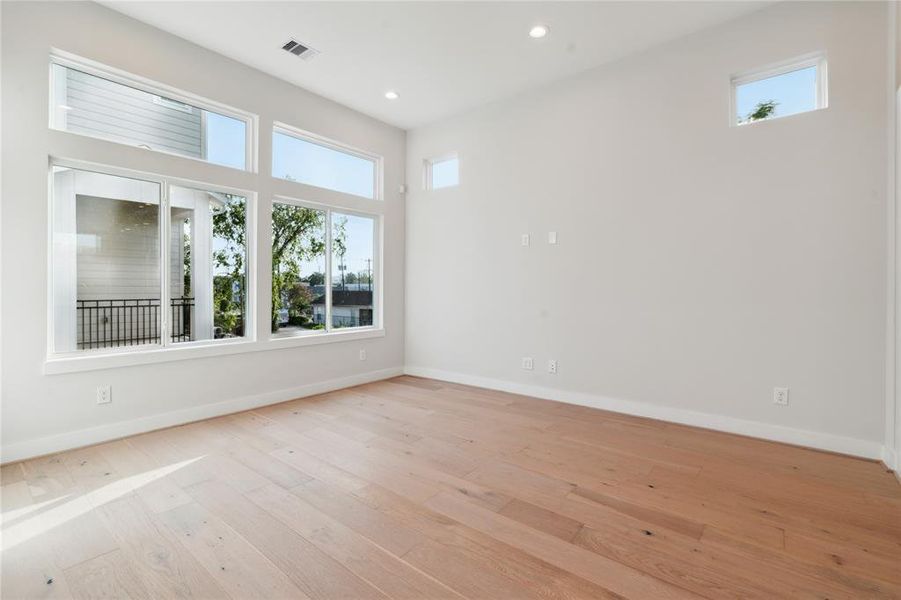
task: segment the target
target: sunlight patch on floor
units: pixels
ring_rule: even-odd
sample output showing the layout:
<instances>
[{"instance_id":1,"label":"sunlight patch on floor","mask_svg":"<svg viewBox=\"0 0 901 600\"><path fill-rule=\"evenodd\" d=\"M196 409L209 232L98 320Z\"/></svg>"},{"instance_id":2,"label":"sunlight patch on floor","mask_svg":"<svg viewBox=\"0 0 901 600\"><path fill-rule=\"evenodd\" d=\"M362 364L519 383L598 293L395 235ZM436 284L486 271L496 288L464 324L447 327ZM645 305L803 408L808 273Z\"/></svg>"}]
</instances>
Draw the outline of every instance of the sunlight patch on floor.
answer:
<instances>
[{"instance_id":1,"label":"sunlight patch on floor","mask_svg":"<svg viewBox=\"0 0 901 600\"><path fill-rule=\"evenodd\" d=\"M59 503L70 496L70 494L66 494L66 495L42 502L15 509L4 511L0 515L0 526L8 524L31 513L53 504Z\"/></svg>"},{"instance_id":2,"label":"sunlight patch on floor","mask_svg":"<svg viewBox=\"0 0 901 600\"><path fill-rule=\"evenodd\" d=\"M0 544L0 551L8 550L86 513L94 508L115 500L139 488L155 481L204 458L205 455L127 477L86 493L4 530ZM45 503L11 511L10 513L26 512L18 515L29 513L48 503L58 502L58 498ZM15 517L4 513L3 518L7 522Z\"/></svg>"}]
</instances>

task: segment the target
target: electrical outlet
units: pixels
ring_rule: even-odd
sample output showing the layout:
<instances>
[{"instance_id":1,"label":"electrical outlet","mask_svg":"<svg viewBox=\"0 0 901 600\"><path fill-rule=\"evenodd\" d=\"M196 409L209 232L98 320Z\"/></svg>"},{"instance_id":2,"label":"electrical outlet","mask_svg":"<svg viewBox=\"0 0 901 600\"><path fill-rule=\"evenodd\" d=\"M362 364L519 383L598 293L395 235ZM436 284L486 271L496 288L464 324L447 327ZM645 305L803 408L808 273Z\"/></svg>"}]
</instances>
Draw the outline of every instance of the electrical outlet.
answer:
<instances>
[{"instance_id":1,"label":"electrical outlet","mask_svg":"<svg viewBox=\"0 0 901 600\"><path fill-rule=\"evenodd\" d=\"M530 238L529 234L522 234L521 237L521 245L524 246L529 246L530 244Z\"/></svg>"},{"instance_id":2,"label":"electrical outlet","mask_svg":"<svg viewBox=\"0 0 901 600\"><path fill-rule=\"evenodd\" d=\"M556 374L557 372L557 361L552 359L548 361L548 373L552 374Z\"/></svg>"},{"instance_id":3,"label":"electrical outlet","mask_svg":"<svg viewBox=\"0 0 901 600\"><path fill-rule=\"evenodd\" d=\"M106 385L97 387L96 392L96 404L104 404L111 403L112 400L111 395L111 385Z\"/></svg>"},{"instance_id":4,"label":"electrical outlet","mask_svg":"<svg viewBox=\"0 0 901 600\"><path fill-rule=\"evenodd\" d=\"M552 245L558 244L557 243L557 233L554 231L550 231L548 234L548 243Z\"/></svg>"},{"instance_id":5,"label":"electrical outlet","mask_svg":"<svg viewBox=\"0 0 901 600\"><path fill-rule=\"evenodd\" d=\"M359 354L359 360L364 362L367 358L366 351L365 349L360 349Z\"/></svg>"},{"instance_id":6,"label":"electrical outlet","mask_svg":"<svg viewBox=\"0 0 901 600\"><path fill-rule=\"evenodd\" d=\"M773 393L773 403L779 405L788 405L789 401L789 388L785 388L775 387Z\"/></svg>"},{"instance_id":7,"label":"electrical outlet","mask_svg":"<svg viewBox=\"0 0 901 600\"><path fill-rule=\"evenodd\" d=\"M533 370L534 367L533 362L533 358L529 357L523 357L522 360L522 369L527 370Z\"/></svg>"}]
</instances>

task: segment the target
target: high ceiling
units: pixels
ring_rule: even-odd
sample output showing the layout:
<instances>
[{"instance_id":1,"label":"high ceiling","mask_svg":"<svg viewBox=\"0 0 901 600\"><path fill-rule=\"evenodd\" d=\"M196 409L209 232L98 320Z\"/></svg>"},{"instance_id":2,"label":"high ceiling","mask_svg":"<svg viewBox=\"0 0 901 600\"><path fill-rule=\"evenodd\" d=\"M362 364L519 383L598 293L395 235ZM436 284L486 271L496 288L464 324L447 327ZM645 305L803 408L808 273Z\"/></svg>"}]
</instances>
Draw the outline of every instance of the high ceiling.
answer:
<instances>
[{"instance_id":1,"label":"high ceiling","mask_svg":"<svg viewBox=\"0 0 901 600\"><path fill-rule=\"evenodd\" d=\"M570 75L759 9L765 2L255 2L114 1L102 2L116 10L277 77L395 125L409 129ZM280 49L291 38L322 52L310 61L302 60ZM551 30L543 40L530 39L528 32L537 23L546 24ZM391 101L384 97L387 90L395 90L400 97Z\"/></svg>"}]
</instances>

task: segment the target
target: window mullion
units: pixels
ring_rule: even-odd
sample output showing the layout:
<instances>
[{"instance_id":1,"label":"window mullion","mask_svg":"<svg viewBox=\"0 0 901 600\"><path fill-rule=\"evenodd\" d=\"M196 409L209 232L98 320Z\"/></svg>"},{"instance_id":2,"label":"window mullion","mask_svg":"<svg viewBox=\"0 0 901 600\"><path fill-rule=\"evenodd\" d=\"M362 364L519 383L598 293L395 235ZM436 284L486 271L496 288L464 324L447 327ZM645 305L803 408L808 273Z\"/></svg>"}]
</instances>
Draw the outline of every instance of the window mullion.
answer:
<instances>
[{"instance_id":1,"label":"window mullion","mask_svg":"<svg viewBox=\"0 0 901 600\"><path fill-rule=\"evenodd\" d=\"M332 245L333 241L332 236L332 211L328 209L325 213L326 245L325 268L325 315L326 321L325 328L326 332L332 331Z\"/></svg>"},{"instance_id":2,"label":"window mullion","mask_svg":"<svg viewBox=\"0 0 901 600\"><path fill-rule=\"evenodd\" d=\"M165 347L170 345L170 308L171 304L170 295L170 258L169 237L171 217L170 204L170 187L167 181L162 181L160 193L159 241L160 245L160 276L161 282L160 290L161 294L160 301L160 344Z\"/></svg>"}]
</instances>

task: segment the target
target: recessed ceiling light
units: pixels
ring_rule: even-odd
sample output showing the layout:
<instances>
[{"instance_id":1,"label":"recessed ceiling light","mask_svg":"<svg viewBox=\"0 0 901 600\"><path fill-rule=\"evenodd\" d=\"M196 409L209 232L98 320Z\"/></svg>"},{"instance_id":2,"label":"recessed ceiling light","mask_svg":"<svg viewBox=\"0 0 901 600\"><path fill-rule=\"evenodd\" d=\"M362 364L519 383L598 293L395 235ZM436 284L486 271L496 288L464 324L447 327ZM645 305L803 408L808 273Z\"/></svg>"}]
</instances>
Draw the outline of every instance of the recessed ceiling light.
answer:
<instances>
[{"instance_id":1,"label":"recessed ceiling light","mask_svg":"<svg viewBox=\"0 0 901 600\"><path fill-rule=\"evenodd\" d=\"M548 26L542 25L535 25L530 29L529 33L530 37L537 39L543 38L548 34L549 30Z\"/></svg>"},{"instance_id":2,"label":"recessed ceiling light","mask_svg":"<svg viewBox=\"0 0 901 600\"><path fill-rule=\"evenodd\" d=\"M385 91L384 97L390 100L394 100L398 98L400 96L399 95L396 91L390 90L386 92Z\"/></svg>"}]
</instances>

